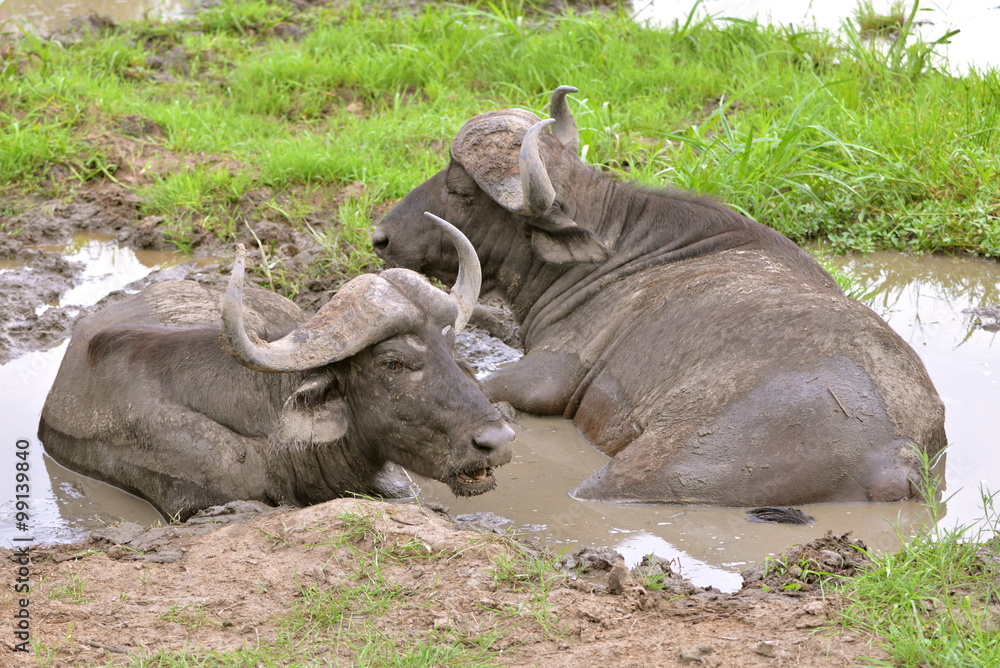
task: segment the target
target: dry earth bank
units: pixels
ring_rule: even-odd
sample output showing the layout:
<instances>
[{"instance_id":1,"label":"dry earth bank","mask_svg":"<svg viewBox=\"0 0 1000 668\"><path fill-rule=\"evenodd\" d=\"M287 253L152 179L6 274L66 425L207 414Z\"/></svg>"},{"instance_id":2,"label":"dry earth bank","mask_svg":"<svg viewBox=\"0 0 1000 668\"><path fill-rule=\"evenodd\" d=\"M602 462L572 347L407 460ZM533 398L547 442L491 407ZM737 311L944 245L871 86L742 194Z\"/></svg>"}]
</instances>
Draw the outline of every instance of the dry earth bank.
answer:
<instances>
[{"instance_id":1,"label":"dry earth bank","mask_svg":"<svg viewBox=\"0 0 1000 668\"><path fill-rule=\"evenodd\" d=\"M52 666L127 665L132 657L168 650L204 655L210 650L265 647L288 631L287 618L319 593L351 593L360 585L387 586L399 593L392 608L367 611L360 596L346 626L368 624L402 648L418 640L452 642L492 635L491 652L499 666L851 666L861 657L879 656L863 639L830 623L835 604L815 591L781 594L759 590L760 580L733 595L697 589L676 576L664 575L662 592L640 586L641 571L631 573L605 551L585 549L563 563L574 568L551 574L545 587L526 586L530 579L509 576L538 557L537 548L492 533L464 530L438 512L415 505L344 499L302 509L269 509L242 501L210 511L184 525L145 529L128 523L96 532L87 544L33 548L32 628L38 656ZM301 661L354 666L356 649L332 640L335 629L300 639ZM846 540L829 536L806 550L847 567L854 550ZM12 620L15 601L8 588L0 605L0 618ZM5 652L4 660L25 659L16 665L33 665L30 659ZM3 561L12 571L12 554L6 550Z\"/></svg>"}]
</instances>

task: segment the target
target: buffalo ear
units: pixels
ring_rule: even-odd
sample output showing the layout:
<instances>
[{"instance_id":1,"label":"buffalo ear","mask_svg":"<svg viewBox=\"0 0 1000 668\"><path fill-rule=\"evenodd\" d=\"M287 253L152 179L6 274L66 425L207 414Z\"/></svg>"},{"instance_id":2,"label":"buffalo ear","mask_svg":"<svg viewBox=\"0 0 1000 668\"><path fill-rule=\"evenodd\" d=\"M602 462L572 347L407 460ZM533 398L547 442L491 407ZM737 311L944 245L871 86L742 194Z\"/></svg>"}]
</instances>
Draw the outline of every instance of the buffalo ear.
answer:
<instances>
[{"instance_id":1,"label":"buffalo ear","mask_svg":"<svg viewBox=\"0 0 1000 668\"><path fill-rule=\"evenodd\" d=\"M548 211L530 222L532 249L543 261L553 264L599 263L607 259L609 252L603 243L589 230L577 224L555 206Z\"/></svg>"},{"instance_id":2,"label":"buffalo ear","mask_svg":"<svg viewBox=\"0 0 1000 668\"><path fill-rule=\"evenodd\" d=\"M339 388L337 378L331 373L317 373L307 376L300 386L289 396L281 410L278 427L272 439L272 444L278 447L301 451L320 445L336 441L346 434L349 423L349 412L344 398Z\"/></svg>"}]
</instances>

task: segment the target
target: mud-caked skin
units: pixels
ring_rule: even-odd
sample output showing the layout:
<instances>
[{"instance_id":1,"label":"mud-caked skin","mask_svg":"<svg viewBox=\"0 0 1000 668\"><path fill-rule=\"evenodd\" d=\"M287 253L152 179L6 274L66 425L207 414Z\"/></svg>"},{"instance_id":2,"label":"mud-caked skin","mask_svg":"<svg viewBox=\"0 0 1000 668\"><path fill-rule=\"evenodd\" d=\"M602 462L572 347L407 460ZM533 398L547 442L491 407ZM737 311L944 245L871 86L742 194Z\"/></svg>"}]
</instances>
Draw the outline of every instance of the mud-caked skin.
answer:
<instances>
[{"instance_id":1,"label":"mud-caked skin","mask_svg":"<svg viewBox=\"0 0 1000 668\"><path fill-rule=\"evenodd\" d=\"M508 302L521 325L526 356L483 380L487 395L525 412L570 417L589 441L613 459L573 491L576 497L619 502L658 502L745 506L903 500L918 494L921 472L915 449L934 455L946 445L943 406L922 364L913 350L867 307L844 296L829 274L807 253L780 234L713 201L670 190L643 189L616 181L577 158L575 128L566 106L564 86L553 97L553 124L520 109L491 112L469 120L453 141L449 166L412 191L379 225L372 242L378 254L392 264L417 270L446 282L454 278L456 257L445 238L419 215L426 209L448 219L471 239L483 264L483 290L497 290Z\"/></svg>"},{"instance_id":2,"label":"mud-caked skin","mask_svg":"<svg viewBox=\"0 0 1000 668\"><path fill-rule=\"evenodd\" d=\"M301 341L314 334L324 345L331 339L352 340L307 369L277 371L254 369L221 342L219 324L227 293L186 281L162 282L80 321L43 410L39 433L47 452L62 465L145 497L164 515L185 517L203 508L245 498L272 504L308 505L351 493L397 497L409 492L399 466L447 483L458 496L480 494L494 488L493 468L510 461L513 434L472 376L452 356L459 307L451 297L411 271L394 269L353 280L311 320L285 298L253 287L242 294L240 315L254 343L268 355L292 340L297 360L313 358L299 350Z\"/></svg>"}]
</instances>

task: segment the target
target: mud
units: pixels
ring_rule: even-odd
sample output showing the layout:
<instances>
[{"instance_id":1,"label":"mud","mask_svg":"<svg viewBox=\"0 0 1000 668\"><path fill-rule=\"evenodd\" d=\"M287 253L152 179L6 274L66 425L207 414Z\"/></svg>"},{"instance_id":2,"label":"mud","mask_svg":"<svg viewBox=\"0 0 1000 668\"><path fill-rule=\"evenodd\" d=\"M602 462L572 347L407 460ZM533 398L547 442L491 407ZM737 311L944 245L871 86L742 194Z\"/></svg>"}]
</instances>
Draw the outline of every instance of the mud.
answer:
<instances>
[{"instance_id":1,"label":"mud","mask_svg":"<svg viewBox=\"0 0 1000 668\"><path fill-rule=\"evenodd\" d=\"M48 307L58 302L61 295L79 283L83 265L68 262L58 254L36 250L23 250L17 253L18 261L7 263L8 267L0 269L0 365L28 351L50 347L67 336L69 326L74 317L73 309Z\"/></svg>"},{"instance_id":2,"label":"mud","mask_svg":"<svg viewBox=\"0 0 1000 668\"><path fill-rule=\"evenodd\" d=\"M835 535L830 531L825 536L803 545L795 546L776 556L743 572L744 588L758 588L772 591L799 592L815 591L824 584L829 584L839 579L855 576L872 564L867 547L863 541L852 539L850 533Z\"/></svg>"},{"instance_id":3,"label":"mud","mask_svg":"<svg viewBox=\"0 0 1000 668\"><path fill-rule=\"evenodd\" d=\"M811 592L790 596L750 589L731 594L695 587L670 575L669 566L652 561L630 571L612 552L566 560L562 574L554 574L541 599L519 581L500 577L499 562L536 559L538 550L494 535L465 532L432 509L344 498L304 509L270 509L238 503L204 512L185 525L150 528L124 524L95 534L88 543L32 550L35 645L50 666L121 665L164 651L202 657L239 648L261 651L296 629L280 619L303 605L306 591L346 592L373 577L362 566L377 557L380 583L405 592L405 603L364 617L361 600L345 620L361 615L382 637L403 647L414 641L491 636L490 648L498 665L515 666L795 666L802 668L857 665L858 657L885 659L861 637L835 626L836 607ZM305 663L350 665L358 658L341 636L317 623L301 646ZM11 619L13 596L0 600L0 616ZM361 517L369 518L365 534L350 533ZM3 564L13 557L9 551L0 551ZM527 610L539 612L535 616L510 613Z\"/></svg>"}]
</instances>

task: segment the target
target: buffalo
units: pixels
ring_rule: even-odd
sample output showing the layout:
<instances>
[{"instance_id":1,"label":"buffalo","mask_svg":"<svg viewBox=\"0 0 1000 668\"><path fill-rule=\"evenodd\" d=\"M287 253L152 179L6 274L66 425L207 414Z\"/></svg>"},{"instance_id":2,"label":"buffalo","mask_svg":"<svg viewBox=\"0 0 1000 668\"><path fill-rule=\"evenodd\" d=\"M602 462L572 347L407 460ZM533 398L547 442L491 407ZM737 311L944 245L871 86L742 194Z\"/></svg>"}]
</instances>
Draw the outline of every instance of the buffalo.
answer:
<instances>
[{"instance_id":1,"label":"buffalo","mask_svg":"<svg viewBox=\"0 0 1000 668\"><path fill-rule=\"evenodd\" d=\"M455 279L458 259L441 234L418 215L425 209L450 219L472 241L483 264L483 291L495 290L509 305L521 328L525 357L482 380L487 395L525 412L571 418L585 438L612 459L572 491L576 498L618 502L706 504L721 506L776 506L821 502L895 501L918 496L923 488L923 452L932 457L946 445L943 406L917 354L865 305L847 297L814 257L777 232L710 199L668 189L641 188L615 179L580 161L578 133L565 96L576 88L560 86L552 97L549 120L522 109L495 110L469 119L453 139L448 166L409 193L378 225L372 240L376 252L391 265L407 267L447 282Z\"/></svg>"},{"instance_id":2,"label":"buffalo","mask_svg":"<svg viewBox=\"0 0 1000 668\"><path fill-rule=\"evenodd\" d=\"M164 281L80 320L42 412L39 435L49 455L64 466L123 488L147 500L163 514L184 519L201 508L242 499L302 506L350 494L405 496L409 488L399 466L447 483L456 495L478 495L495 487L494 468L510 461L514 434L467 369L454 361L453 344L478 299L481 275L475 250L456 228L436 220L460 256L458 278L450 295L430 285L423 276L401 268L355 277L310 319L288 299L257 288L244 289L244 250L239 247L227 292L188 281Z\"/></svg>"}]
</instances>

